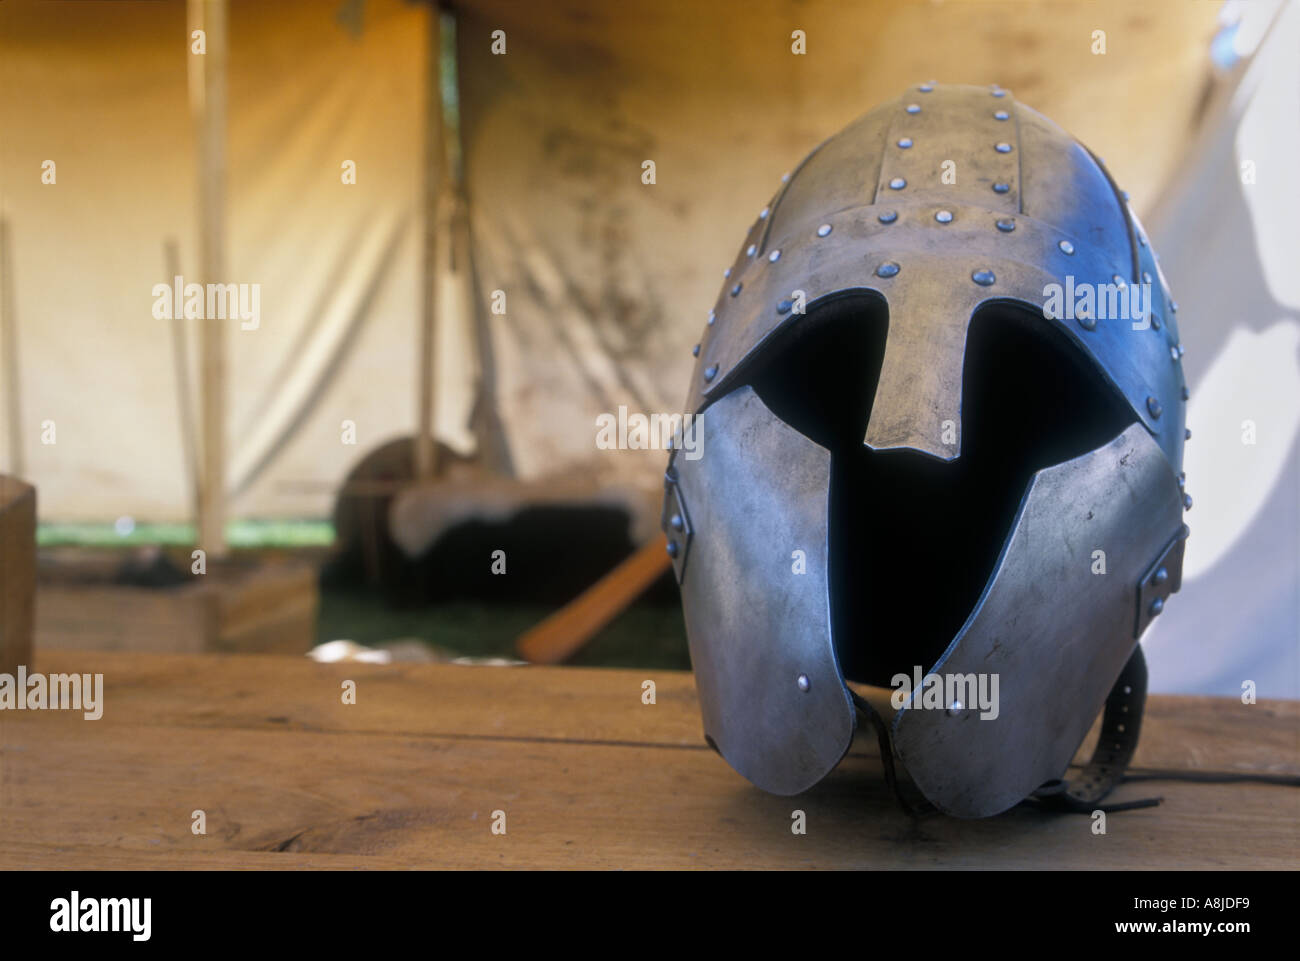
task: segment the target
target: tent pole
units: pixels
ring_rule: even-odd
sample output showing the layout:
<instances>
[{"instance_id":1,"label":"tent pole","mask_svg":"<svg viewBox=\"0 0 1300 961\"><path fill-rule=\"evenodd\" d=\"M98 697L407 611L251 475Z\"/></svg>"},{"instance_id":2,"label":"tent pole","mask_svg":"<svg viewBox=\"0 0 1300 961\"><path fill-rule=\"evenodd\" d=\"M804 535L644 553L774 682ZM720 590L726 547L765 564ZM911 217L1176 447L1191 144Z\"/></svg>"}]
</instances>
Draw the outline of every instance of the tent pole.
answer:
<instances>
[{"instance_id":1,"label":"tent pole","mask_svg":"<svg viewBox=\"0 0 1300 961\"><path fill-rule=\"evenodd\" d=\"M193 392L190 379L188 340L184 318L178 313L172 320L170 325L173 354L173 363L177 401L177 417L179 421L182 445L182 459L187 485L189 520L197 523L199 471L193 405ZM182 275L178 245L174 238L169 237L164 240L164 259L166 274L169 284L174 278Z\"/></svg>"},{"instance_id":2,"label":"tent pole","mask_svg":"<svg viewBox=\"0 0 1300 961\"><path fill-rule=\"evenodd\" d=\"M417 480L428 480L434 476L437 468L434 435L434 373L437 302L437 236L440 229L438 203L445 162L444 155L441 80L441 44L440 11L438 4L428 3L429 32L428 65L425 88L426 103L424 165L424 238L422 268L423 281L418 383L418 409L414 467Z\"/></svg>"},{"instance_id":3,"label":"tent pole","mask_svg":"<svg viewBox=\"0 0 1300 961\"><path fill-rule=\"evenodd\" d=\"M220 283L224 274L224 203L227 37L227 0L188 0L190 31L201 28L205 33L206 53L189 55L202 61L200 68L189 73L197 139L199 206L198 210L200 283ZM209 557L221 558L228 552L225 537L225 434L226 365L223 323L212 317L202 322L200 345L200 383L202 456L198 503L198 541Z\"/></svg>"}]
</instances>

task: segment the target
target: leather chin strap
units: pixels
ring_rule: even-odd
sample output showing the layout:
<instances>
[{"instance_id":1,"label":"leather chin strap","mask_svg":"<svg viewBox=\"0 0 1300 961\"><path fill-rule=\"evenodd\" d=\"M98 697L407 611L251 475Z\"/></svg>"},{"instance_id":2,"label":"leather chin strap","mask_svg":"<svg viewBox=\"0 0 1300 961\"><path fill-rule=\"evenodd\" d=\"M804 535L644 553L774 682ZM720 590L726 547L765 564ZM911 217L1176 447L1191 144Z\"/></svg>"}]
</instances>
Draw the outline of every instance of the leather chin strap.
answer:
<instances>
[{"instance_id":1,"label":"leather chin strap","mask_svg":"<svg viewBox=\"0 0 1300 961\"><path fill-rule=\"evenodd\" d=\"M1105 701L1100 735L1092 756L1077 781L1053 780L1041 787L1029 798L1044 809L1064 812L1089 814L1099 810L1107 813L1155 806L1161 802L1156 798L1106 805L1099 804L1125 777L1125 772L1137 748L1147 688L1147 670L1142 649L1138 644Z\"/></svg>"},{"instance_id":2,"label":"leather chin strap","mask_svg":"<svg viewBox=\"0 0 1300 961\"><path fill-rule=\"evenodd\" d=\"M1048 782L1025 800L1049 812L1090 814L1098 810L1107 813L1151 807L1160 804L1160 797L1106 805L1099 803L1117 786L1125 780L1125 772L1137 748L1147 689L1147 669L1142 648L1138 644L1111 690L1104 705L1101 732L1092 756L1077 783L1058 779ZM853 699L863 717L872 723L877 734L887 785L905 812L913 816L934 812L934 807L927 802L909 804L898 784L887 725L866 700L850 690Z\"/></svg>"}]
</instances>

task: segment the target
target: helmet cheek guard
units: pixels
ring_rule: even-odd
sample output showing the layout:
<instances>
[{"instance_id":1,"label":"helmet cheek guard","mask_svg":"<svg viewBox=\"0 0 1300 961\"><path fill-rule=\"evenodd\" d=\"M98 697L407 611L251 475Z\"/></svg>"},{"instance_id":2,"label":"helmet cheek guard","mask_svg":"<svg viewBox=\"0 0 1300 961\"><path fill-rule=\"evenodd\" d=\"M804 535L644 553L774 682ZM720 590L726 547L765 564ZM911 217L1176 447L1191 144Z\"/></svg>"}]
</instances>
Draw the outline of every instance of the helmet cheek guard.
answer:
<instances>
[{"instance_id":1,"label":"helmet cheek guard","mask_svg":"<svg viewBox=\"0 0 1300 961\"><path fill-rule=\"evenodd\" d=\"M1170 534L1181 527L1177 485L1161 452L1142 426L1135 423L1107 445L1034 475L996 569L973 614L933 669L940 676L976 679L982 673L999 679L998 709L981 713L971 699L944 704L944 710L900 710L893 723L894 750L924 795L942 811L962 817L983 817L1004 811L1064 772L1137 644L1139 593L1150 560L1167 552ZM1093 573L1092 554L1103 545L1119 545L1104 576ZM1118 776L1124 743L1107 741L1100 744Z\"/></svg>"},{"instance_id":2,"label":"helmet cheek guard","mask_svg":"<svg viewBox=\"0 0 1300 961\"><path fill-rule=\"evenodd\" d=\"M735 769L764 790L783 795L799 793L821 780L847 753L855 727L855 713L832 647L828 583L828 503L831 454L777 418L748 385L727 395L700 417L707 450L698 460L676 459L667 481L673 514L688 518L695 535L678 541L677 566L707 738Z\"/></svg>"},{"instance_id":3,"label":"helmet cheek guard","mask_svg":"<svg viewBox=\"0 0 1300 961\"><path fill-rule=\"evenodd\" d=\"M1118 781L1135 748L1146 684L1138 637L1181 582L1183 500L1180 487L1185 392L1173 304L1141 226L1098 161L1064 132L997 89L925 86L873 111L812 152L752 226L706 328L689 400L704 440L698 460L671 455L663 521L679 582L707 739L735 769L764 790L792 795L817 783L845 756L860 714L876 722L888 774L896 757L931 804L957 817L993 816L1034 794L1064 808L1091 810ZM908 679L889 730L846 682L896 685ZM1095 716L1104 709L1102 735L1080 785L1061 781Z\"/></svg>"}]
</instances>

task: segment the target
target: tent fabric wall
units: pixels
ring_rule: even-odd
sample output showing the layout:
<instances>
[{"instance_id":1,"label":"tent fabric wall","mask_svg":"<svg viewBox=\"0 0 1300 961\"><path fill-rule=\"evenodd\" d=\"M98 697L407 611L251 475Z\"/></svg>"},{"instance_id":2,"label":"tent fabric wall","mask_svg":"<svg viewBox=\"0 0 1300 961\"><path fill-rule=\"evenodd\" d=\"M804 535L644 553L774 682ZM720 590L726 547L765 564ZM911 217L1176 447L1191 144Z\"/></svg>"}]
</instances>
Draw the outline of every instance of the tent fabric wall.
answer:
<instances>
[{"instance_id":1,"label":"tent fabric wall","mask_svg":"<svg viewBox=\"0 0 1300 961\"><path fill-rule=\"evenodd\" d=\"M680 412L692 366L691 353L743 235L788 172L816 145L867 110L923 80L1002 85L1102 154L1141 212L1153 201L1181 155L1205 83L1208 45L1217 12L1212 4L1050 3L924 3L761 0L739 4L701 4L678 0L631 0L613 5L567 0L538 4L480 0L459 7L465 149L481 298L498 289L507 295L507 313L488 316L496 358L497 397L520 473L536 476L560 458L628 480L658 484L664 455L595 450L595 418L603 412ZM804 31L807 54L792 54L794 30ZM645 160L656 162L656 183L641 182ZM1094 30L1106 30L1106 53L1094 54ZM505 31L505 54L492 53L493 31Z\"/></svg>"},{"instance_id":2,"label":"tent fabric wall","mask_svg":"<svg viewBox=\"0 0 1300 961\"><path fill-rule=\"evenodd\" d=\"M229 17L226 282L260 284L260 327L243 331L238 321L187 321L191 355L196 349L199 323L225 323L228 365L227 454L232 516L326 516L339 481L367 448L414 430L420 287L424 106L429 9L392 0L370 0L358 23L339 16L339 5L284 0L276 3L234 2ZM191 509L190 483L183 456L169 323L152 316L154 284L167 283L163 239L177 238L183 276L197 282L195 155L186 81L190 45L184 3L0 4L0 207L8 223L20 360L25 472L40 488L42 520L187 518ZM468 398L450 397L439 406L465 420ZM57 183L40 182L45 159L56 161ZM357 445L342 443L344 420L356 423ZM341 182L346 159L356 163L356 185ZM443 432L463 445L464 424L451 423ZM55 444L42 443L41 424L53 421Z\"/></svg>"},{"instance_id":3,"label":"tent fabric wall","mask_svg":"<svg viewBox=\"0 0 1300 961\"><path fill-rule=\"evenodd\" d=\"M1176 163L1196 106L1215 9L1209 4L914 3L759 2L703 5L674 0L515 2L478 0L457 4L463 135L474 248L475 306L488 334L480 352L470 328L440 331L438 436L465 451L476 371L483 365L517 472L529 478L564 469L653 488L663 454L597 450L595 417L624 405L643 413L679 411L694 343L739 239L786 169L855 116L919 79L1004 84L1103 154L1142 210ZM261 284L261 328L250 332L229 324L228 482L232 517L326 516L336 485L366 450L413 431L420 295L424 86L428 55L428 6L391 0L355 2L230 2L227 281ZM189 43L183 3L47 4L22 0L0 4L0 206L9 226L20 370L25 473L40 486L43 520L186 518L190 509L167 322L152 318L152 285L164 281L163 238L178 238L183 272L196 270L195 157L185 87ZM57 185L39 182L43 160L57 161ZM341 184L340 164L356 161L357 185ZM791 54L791 31L805 31L807 55ZM357 424L357 446L340 442L343 420ZM493 30L506 31L506 55L491 53ZM1092 54L1095 29L1107 30L1107 53ZM656 161L656 184L641 183L643 161ZM42 422L54 421L57 444L41 443ZM505 294L505 314L489 310L494 290Z\"/></svg>"}]
</instances>

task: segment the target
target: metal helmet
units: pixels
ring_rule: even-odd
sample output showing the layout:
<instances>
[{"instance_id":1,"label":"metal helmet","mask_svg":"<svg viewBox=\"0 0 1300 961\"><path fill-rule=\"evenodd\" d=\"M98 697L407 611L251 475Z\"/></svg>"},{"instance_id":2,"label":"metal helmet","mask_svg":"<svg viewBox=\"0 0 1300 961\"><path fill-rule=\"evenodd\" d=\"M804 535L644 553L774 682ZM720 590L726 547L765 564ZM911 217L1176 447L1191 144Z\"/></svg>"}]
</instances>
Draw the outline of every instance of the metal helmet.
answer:
<instances>
[{"instance_id":1,"label":"metal helmet","mask_svg":"<svg viewBox=\"0 0 1300 961\"><path fill-rule=\"evenodd\" d=\"M999 88L924 84L875 109L814 150L784 182L750 230L708 318L687 402L699 435L694 450L674 449L667 468L663 524L680 589L707 740L738 772L770 793L797 794L821 780L846 754L860 717L877 722L887 774L896 758L931 805L956 817L992 816L1031 796L1088 811L1117 783L1136 746L1147 678L1138 639L1180 584L1185 525L1181 472L1186 398L1173 301L1142 227L1101 162L1065 132ZM1067 768L1103 707L1101 738L1081 777L1066 783ZM889 729L851 683L897 689ZM979 700L985 680L996 704Z\"/></svg>"}]
</instances>

